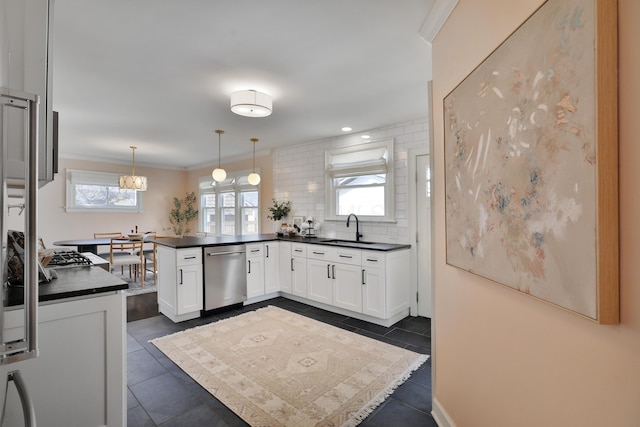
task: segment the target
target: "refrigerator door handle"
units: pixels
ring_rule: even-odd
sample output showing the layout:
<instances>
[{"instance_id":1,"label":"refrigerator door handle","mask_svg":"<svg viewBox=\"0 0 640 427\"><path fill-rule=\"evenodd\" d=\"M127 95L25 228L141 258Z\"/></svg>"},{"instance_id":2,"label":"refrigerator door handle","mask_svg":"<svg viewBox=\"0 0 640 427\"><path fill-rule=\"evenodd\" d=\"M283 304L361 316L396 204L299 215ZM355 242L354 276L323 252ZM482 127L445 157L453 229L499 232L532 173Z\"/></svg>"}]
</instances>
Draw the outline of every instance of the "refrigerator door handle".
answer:
<instances>
[{"instance_id":1,"label":"refrigerator door handle","mask_svg":"<svg viewBox=\"0 0 640 427\"><path fill-rule=\"evenodd\" d=\"M36 419L34 406L27 389L25 383L19 370L8 372L8 382L13 381L14 382L21 401L24 417L24 421L25 427L36 427ZM4 408L6 405L6 394L5 396L5 402L2 403ZM0 422L0 427L4 422L4 418Z\"/></svg>"}]
</instances>

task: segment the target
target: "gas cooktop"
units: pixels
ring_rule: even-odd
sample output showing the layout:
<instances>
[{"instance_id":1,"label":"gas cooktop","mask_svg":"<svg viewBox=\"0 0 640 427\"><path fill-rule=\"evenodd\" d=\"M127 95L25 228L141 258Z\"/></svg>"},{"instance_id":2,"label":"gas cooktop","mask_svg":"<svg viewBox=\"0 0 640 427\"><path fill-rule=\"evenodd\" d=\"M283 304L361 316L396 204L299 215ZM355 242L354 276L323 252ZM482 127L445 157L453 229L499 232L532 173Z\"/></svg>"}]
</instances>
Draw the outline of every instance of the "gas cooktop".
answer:
<instances>
[{"instance_id":1,"label":"gas cooktop","mask_svg":"<svg viewBox=\"0 0 640 427\"><path fill-rule=\"evenodd\" d=\"M89 266L93 265L90 259L76 251L70 250L55 250L52 257L49 261L46 266L50 268L72 267L77 266Z\"/></svg>"}]
</instances>

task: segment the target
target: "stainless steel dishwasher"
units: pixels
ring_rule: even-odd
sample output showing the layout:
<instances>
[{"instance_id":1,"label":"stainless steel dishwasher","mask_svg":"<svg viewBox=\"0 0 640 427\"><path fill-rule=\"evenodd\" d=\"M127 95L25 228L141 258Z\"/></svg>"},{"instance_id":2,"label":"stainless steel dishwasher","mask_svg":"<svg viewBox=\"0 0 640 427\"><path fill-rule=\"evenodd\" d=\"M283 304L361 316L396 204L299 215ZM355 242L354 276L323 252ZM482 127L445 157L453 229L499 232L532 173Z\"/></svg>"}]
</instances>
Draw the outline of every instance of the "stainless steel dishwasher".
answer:
<instances>
[{"instance_id":1,"label":"stainless steel dishwasher","mask_svg":"<svg viewBox=\"0 0 640 427\"><path fill-rule=\"evenodd\" d=\"M247 291L246 270L246 251L244 245L229 245L225 246L204 247L204 311L215 309L239 303L246 300Z\"/></svg>"}]
</instances>

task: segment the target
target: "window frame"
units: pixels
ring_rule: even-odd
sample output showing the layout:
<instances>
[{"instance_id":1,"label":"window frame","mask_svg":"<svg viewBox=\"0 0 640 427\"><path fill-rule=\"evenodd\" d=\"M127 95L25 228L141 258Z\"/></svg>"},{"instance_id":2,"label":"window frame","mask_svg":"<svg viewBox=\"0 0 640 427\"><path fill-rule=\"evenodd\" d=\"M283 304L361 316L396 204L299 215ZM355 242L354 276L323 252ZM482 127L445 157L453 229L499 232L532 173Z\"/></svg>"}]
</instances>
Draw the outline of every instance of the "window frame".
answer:
<instances>
[{"instance_id":1,"label":"window frame","mask_svg":"<svg viewBox=\"0 0 640 427\"><path fill-rule=\"evenodd\" d=\"M93 185L109 187L119 187L118 181L120 174L109 172L92 171L72 169L66 169L66 186L65 190L66 196L66 201L65 212L73 213L82 212L107 213L144 213L144 192L136 192L136 206L120 206L116 205L98 206L95 207L76 205L75 200L76 200L75 185Z\"/></svg>"},{"instance_id":2,"label":"window frame","mask_svg":"<svg viewBox=\"0 0 640 427\"><path fill-rule=\"evenodd\" d=\"M204 195L211 194L215 194L215 230L214 234L217 236L224 236L228 234L221 234L222 220L222 211L224 207L220 202L220 198L223 193L227 193L231 191L235 194L235 200L234 213L235 211L234 226L235 234L244 235L243 230L243 219L242 214L247 208L240 205L243 198L241 193L248 192L258 192L258 204L255 208L257 212L256 222L258 226L257 234L261 233L260 203L261 189L260 183L256 186L244 182L253 170L228 173L225 182L230 181L230 183L225 183L221 184L216 182L209 176L204 176L199 179L199 210L204 214L199 216L198 227L199 231L209 233L206 229L207 220L206 209L212 209L204 207ZM260 169L256 169L256 173L260 173Z\"/></svg>"},{"instance_id":3,"label":"window frame","mask_svg":"<svg viewBox=\"0 0 640 427\"><path fill-rule=\"evenodd\" d=\"M394 159L394 138L339 148L325 151L325 177L326 181L325 204L325 220L341 221L346 219L348 215L338 215L337 196L338 189L345 188L344 186L335 186L334 182L336 178L352 177L372 175L384 172L386 182L380 186L384 188L385 215L365 215L354 212L361 221L389 222L396 222L395 214ZM366 161L355 161L335 164L341 159L366 158L370 159ZM382 157L375 153L384 152Z\"/></svg>"}]
</instances>

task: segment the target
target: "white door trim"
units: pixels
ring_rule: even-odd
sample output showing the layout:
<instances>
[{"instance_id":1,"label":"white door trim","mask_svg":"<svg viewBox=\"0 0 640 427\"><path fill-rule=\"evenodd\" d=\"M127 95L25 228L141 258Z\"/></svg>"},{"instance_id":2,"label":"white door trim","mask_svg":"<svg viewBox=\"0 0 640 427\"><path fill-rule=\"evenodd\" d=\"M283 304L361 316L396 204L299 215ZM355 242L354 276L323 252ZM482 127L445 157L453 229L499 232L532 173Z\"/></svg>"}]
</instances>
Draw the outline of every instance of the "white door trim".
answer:
<instances>
[{"instance_id":1,"label":"white door trim","mask_svg":"<svg viewBox=\"0 0 640 427\"><path fill-rule=\"evenodd\" d=\"M410 274L411 288L410 303L410 312L412 316L417 316L418 310L416 297L418 290L418 279L417 240L416 242L417 230L417 217L416 213L417 207L417 202L415 197L416 193L416 184L417 178L416 161L417 156L429 154L429 147L420 148L409 150L408 155L408 175L409 187L408 191L409 197L409 233L411 245L410 254L410 265L412 266Z\"/></svg>"}]
</instances>

